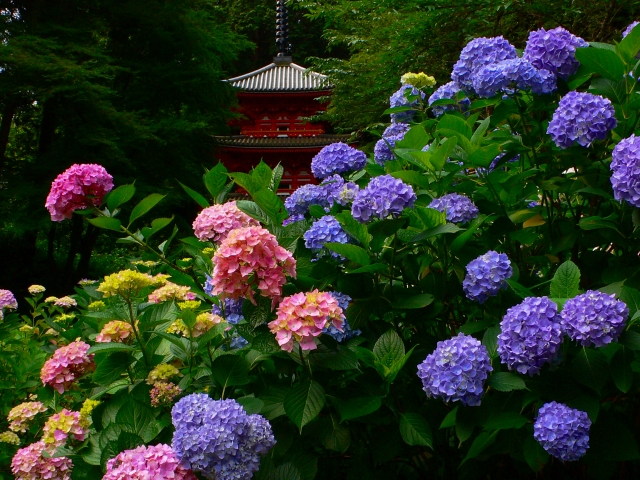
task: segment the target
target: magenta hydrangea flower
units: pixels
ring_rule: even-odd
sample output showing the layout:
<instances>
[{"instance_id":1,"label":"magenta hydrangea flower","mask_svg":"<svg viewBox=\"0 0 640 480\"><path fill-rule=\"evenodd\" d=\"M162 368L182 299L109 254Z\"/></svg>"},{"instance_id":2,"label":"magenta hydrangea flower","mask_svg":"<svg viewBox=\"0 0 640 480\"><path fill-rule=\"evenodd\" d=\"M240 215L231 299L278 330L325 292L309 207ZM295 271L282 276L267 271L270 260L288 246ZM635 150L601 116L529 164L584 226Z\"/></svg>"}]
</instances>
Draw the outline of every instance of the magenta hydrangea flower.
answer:
<instances>
[{"instance_id":1,"label":"magenta hydrangea flower","mask_svg":"<svg viewBox=\"0 0 640 480\"><path fill-rule=\"evenodd\" d=\"M193 222L194 235L201 241L209 241L218 242L224 240L231 230L241 228L252 226L259 226L259 222L243 212L236 207L236 202L232 201L223 204L210 206L201 211Z\"/></svg>"},{"instance_id":2,"label":"magenta hydrangea flower","mask_svg":"<svg viewBox=\"0 0 640 480\"><path fill-rule=\"evenodd\" d=\"M81 417L79 412L66 409L62 409L61 411L49 417L44 426L42 439L45 445L45 450L50 454L54 453L57 448L65 445L68 438L78 441L83 441L88 433L88 425L86 420Z\"/></svg>"},{"instance_id":3,"label":"magenta hydrangea flower","mask_svg":"<svg viewBox=\"0 0 640 480\"><path fill-rule=\"evenodd\" d=\"M171 447L163 444L152 446L141 446L131 450L126 450L107 462L107 471L102 480L197 480L193 472L183 467Z\"/></svg>"},{"instance_id":4,"label":"magenta hydrangea flower","mask_svg":"<svg viewBox=\"0 0 640 480\"><path fill-rule=\"evenodd\" d=\"M102 166L95 164L74 164L54 179L49 195L46 200L45 207L49 210L52 221L60 221L71 218L72 214L75 210L100 205L105 194L113 189L113 178Z\"/></svg>"},{"instance_id":5,"label":"magenta hydrangea flower","mask_svg":"<svg viewBox=\"0 0 640 480\"><path fill-rule=\"evenodd\" d=\"M46 361L41 371L41 379L43 383L52 387L62 394L72 386L76 380L86 373L93 365L93 354L87 354L90 346L84 342L80 341L75 341L66 346L60 348L56 350L51 358Z\"/></svg>"},{"instance_id":6,"label":"magenta hydrangea flower","mask_svg":"<svg viewBox=\"0 0 640 480\"><path fill-rule=\"evenodd\" d=\"M18 304L16 299L12 292L8 290L4 289L0 289L0 315L3 309L14 310L18 308Z\"/></svg>"},{"instance_id":7,"label":"magenta hydrangea flower","mask_svg":"<svg viewBox=\"0 0 640 480\"><path fill-rule=\"evenodd\" d=\"M45 448L44 441L39 441L17 451L12 460L11 465L11 470L16 480L70 480L73 466L71 459L64 457L54 457L56 458L44 457L42 454Z\"/></svg>"}]
</instances>

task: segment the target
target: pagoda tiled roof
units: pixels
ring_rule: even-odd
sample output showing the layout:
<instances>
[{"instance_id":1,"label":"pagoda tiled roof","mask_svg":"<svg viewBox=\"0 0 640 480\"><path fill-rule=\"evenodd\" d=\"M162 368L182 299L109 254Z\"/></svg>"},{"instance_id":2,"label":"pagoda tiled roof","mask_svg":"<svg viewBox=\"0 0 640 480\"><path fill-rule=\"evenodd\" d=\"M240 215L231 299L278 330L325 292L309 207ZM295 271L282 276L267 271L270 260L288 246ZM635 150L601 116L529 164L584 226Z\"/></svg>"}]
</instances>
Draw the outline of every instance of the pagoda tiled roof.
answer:
<instances>
[{"instance_id":1,"label":"pagoda tiled roof","mask_svg":"<svg viewBox=\"0 0 640 480\"><path fill-rule=\"evenodd\" d=\"M252 72L226 80L233 86L245 92L297 92L326 91L333 87L328 84L326 76L316 72L309 71L305 68L289 61L277 61Z\"/></svg>"},{"instance_id":2,"label":"pagoda tiled roof","mask_svg":"<svg viewBox=\"0 0 640 480\"><path fill-rule=\"evenodd\" d=\"M347 142L350 137L348 134L321 134L321 135L301 137L252 137L244 135L226 136L215 136L216 143L221 146L249 148L306 148L323 147L338 142Z\"/></svg>"}]
</instances>

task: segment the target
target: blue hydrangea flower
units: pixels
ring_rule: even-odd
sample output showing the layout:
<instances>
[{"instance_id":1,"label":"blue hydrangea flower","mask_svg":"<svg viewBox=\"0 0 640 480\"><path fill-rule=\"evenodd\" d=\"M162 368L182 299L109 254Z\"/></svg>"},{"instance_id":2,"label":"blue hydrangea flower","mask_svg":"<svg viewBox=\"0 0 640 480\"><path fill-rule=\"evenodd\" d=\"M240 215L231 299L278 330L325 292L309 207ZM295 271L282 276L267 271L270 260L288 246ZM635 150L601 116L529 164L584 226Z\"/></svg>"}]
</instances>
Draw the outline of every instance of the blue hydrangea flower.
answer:
<instances>
[{"instance_id":1,"label":"blue hydrangea flower","mask_svg":"<svg viewBox=\"0 0 640 480\"><path fill-rule=\"evenodd\" d=\"M454 66L452 71L451 78L461 89L468 93L474 93L473 82L473 77L478 70L484 66L500 62L504 60L517 58L516 48L501 36L489 38L483 37L477 38L469 42L462 50L459 59Z\"/></svg>"},{"instance_id":2,"label":"blue hydrangea flower","mask_svg":"<svg viewBox=\"0 0 640 480\"><path fill-rule=\"evenodd\" d=\"M437 210L446 214L446 220L453 223L465 223L470 221L477 217L479 213L478 209L471 199L463 195L455 193L451 193L435 199L430 203L428 207Z\"/></svg>"},{"instance_id":3,"label":"blue hydrangea flower","mask_svg":"<svg viewBox=\"0 0 640 480\"><path fill-rule=\"evenodd\" d=\"M595 139L604 140L609 131L616 127L617 123L614 108L610 101L601 96L588 93L571 91L561 99L548 126L547 132L552 138L556 145L561 148L569 148L576 142L582 146L588 147Z\"/></svg>"},{"instance_id":4,"label":"blue hydrangea flower","mask_svg":"<svg viewBox=\"0 0 640 480\"><path fill-rule=\"evenodd\" d=\"M589 433L591 422L586 413L557 402L550 402L543 405L540 409L534 425L534 437L550 455L563 461L574 461L581 458L589 447Z\"/></svg>"},{"instance_id":5,"label":"blue hydrangea flower","mask_svg":"<svg viewBox=\"0 0 640 480\"><path fill-rule=\"evenodd\" d=\"M520 373L532 375L537 374L545 363L552 362L556 357L563 340L563 332L556 304L547 297L528 297L520 304L508 309L501 323L501 332L498 336L497 349L502 363L507 365L510 370L515 370Z\"/></svg>"},{"instance_id":6,"label":"blue hydrangea flower","mask_svg":"<svg viewBox=\"0 0 640 480\"><path fill-rule=\"evenodd\" d=\"M577 71L579 64L575 56L576 48L588 47L588 43L583 39L572 34L562 27L558 27L547 32L544 28L530 32L528 40L523 54L523 58L530 62L535 67L539 69L548 71L560 78L565 80Z\"/></svg>"},{"instance_id":7,"label":"blue hydrangea flower","mask_svg":"<svg viewBox=\"0 0 640 480\"><path fill-rule=\"evenodd\" d=\"M457 83L452 81L441 86L429 97L428 102L431 105L438 100L447 99L455 99L461 90ZM446 105L436 106L432 108L433 114L438 117L449 111L456 109L462 112L468 111L471 101L466 97L458 101L457 107L454 105Z\"/></svg>"},{"instance_id":8,"label":"blue hydrangea flower","mask_svg":"<svg viewBox=\"0 0 640 480\"><path fill-rule=\"evenodd\" d=\"M409 84L405 84L390 97L390 107L392 108L402 106L406 106L414 108L419 107L419 100L417 99L410 102L404 95L420 95L423 100L425 98L425 94L421 91ZM391 121L395 123L409 122L416 113L412 109L407 111L401 112L391 114Z\"/></svg>"},{"instance_id":9,"label":"blue hydrangea flower","mask_svg":"<svg viewBox=\"0 0 640 480\"><path fill-rule=\"evenodd\" d=\"M324 246L328 242L343 243L348 243L349 237L344 231L338 221L332 215L326 215L315 221L308 230L304 233L303 237L305 241L305 246L316 252L316 258L322 257ZM332 256L338 258L345 258L334 252L327 252Z\"/></svg>"},{"instance_id":10,"label":"blue hydrangea flower","mask_svg":"<svg viewBox=\"0 0 640 480\"><path fill-rule=\"evenodd\" d=\"M530 89L535 94L547 94L553 92L556 88L556 79L554 75L545 70L539 70L526 60L521 58L505 60L494 64L486 65L478 70L472 77L473 85L476 92L479 96L489 98L494 96L500 92L507 93L513 93L516 87L521 90Z\"/></svg>"},{"instance_id":11,"label":"blue hydrangea flower","mask_svg":"<svg viewBox=\"0 0 640 480\"><path fill-rule=\"evenodd\" d=\"M631 206L640 207L640 137L636 137L635 134L630 137L622 140L615 147L612 154L612 160L610 167L612 174L610 179L613 189L615 199L621 201L626 200Z\"/></svg>"},{"instance_id":12,"label":"blue hydrangea flower","mask_svg":"<svg viewBox=\"0 0 640 480\"><path fill-rule=\"evenodd\" d=\"M465 405L474 406L480 405L485 382L492 368L487 350L478 340L462 333L455 337L438 343L435 351L429 355L418 367L418 377L422 379L423 389L429 398L440 398L447 402L452 401L459 401Z\"/></svg>"},{"instance_id":13,"label":"blue hydrangea flower","mask_svg":"<svg viewBox=\"0 0 640 480\"><path fill-rule=\"evenodd\" d=\"M215 304L212 307L212 312L214 315L218 315L225 319L230 324L237 324L244 319L242 308L244 303L244 299L240 298L236 300L227 297L222 303L222 308Z\"/></svg>"},{"instance_id":14,"label":"blue hydrangea flower","mask_svg":"<svg viewBox=\"0 0 640 480\"><path fill-rule=\"evenodd\" d=\"M354 200L352 206L352 214L355 219L362 223L366 223L375 218L382 219L386 218L390 215L396 217L400 215L405 208L413 206L417 197L412 188L401 180L395 178L390 175L384 175L382 176L374 177L365 188L359 191Z\"/></svg>"},{"instance_id":15,"label":"blue hydrangea flower","mask_svg":"<svg viewBox=\"0 0 640 480\"><path fill-rule=\"evenodd\" d=\"M330 323L329 326L323 329L323 333L328 335L335 339L338 342L342 342L361 334L360 329L352 330L345 317L342 327L344 329L341 331L337 329L334 325ZM335 291L330 292L330 294L337 300L340 307L345 313L349 305L349 304L352 299L348 295Z\"/></svg>"},{"instance_id":16,"label":"blue hydrangea flower","mask_svg":"<svg viewBox=\"0 0 640 480\"><path fill-rule=\"evenodd\" d=\"M493 251L488 252L471 261L466 267L467 273L463 282L463 289L467 297L480 303L484 303L489 297L497 295L501 289L506 289L507 285L506 280L512 276L513 271L507 255Z\"/></svg>"},{"instance_id":17,"label":"blue hydrangea flower","mask_svg":"<svg viewBox=\"0 0 640 480\"><path fill-rule=\"evenodd\" d=\"M620 335L624 330L629 311L625 303L616 299L614 295L610 295L597 291L590 290L567 301L561 313L563 329L572 340L576 340L583 346L587 347L592 346L601 347L617 340Z\"/></svg>"},{"instance_id":18,"label":"blue hydrangea flower","mask_svg":"<svg viewBox=\"0 0 640 480\"><path fill-rule=\"evenodd\" d=\"M308 212L310 205L319 205L328 209L329 205L326 197L326 193L325 189L318 185L308 184L300 187L293 192L284 202L285 208L289 214L292 222L304 219L304 215Z\"/></svg>"},{"instance_id":19,"label":"blue hydrangea flower","mask_svg":"<svg viewBox=\"0 0 640 480\"><path fill-rule=\"evenodd\" d=\"M354 148L342 142L338 142L324 147L320 151L311 161L311 169L314 176L320 180L334 174L340 174L353 171L360 170L366 165L367 159L365 153Z\"/></svg>"},{"instance_id":20,"label":"blue hydrangea flower","mask_svg":"<svg viewBox=\"0 0 640 480\"><path fill-rule=\"evenodd\" d=\"M527 208L534 208L539 206L539 203L536 201L532 201L527 204Z\"/></svg>"},{"instance_id":21,"label":"blue hydrangea flower","mask_svg":"<svg viewBox=\"0 0 640 480\"><path fill-rule=\"evenodd\" d=\"M624 30L622 34L622 38L624 38L631 33L631 32L640 22L636 21L634 21Z\"/></svg>"},{"instance_id":22,"label":"blue hydrangea flower","mask_svg":"<svg viewBox=\"0 0 640 480\"><path fill-rule=\"evenodd\" d=\"M172 422L175 428L172 447L183 466L201 474L205 478L211 480L250 480L260 466L260 456L268 452L276 443L269 422L261 415L247 415L240 404L233 400L214 400L205 394L192 394L185 397L175 404L172 410Z\"/></svg>"},{"instance_id":23,"label":"blue hydrangea flower","mask_svg":"<svg viewBox=\"0 0 640 480\"><path fill-rule=\"evenodd\" d=\"M205 273L206 277L205 283L203 289L206 294L211 296L214 287L212 278L210 275L206 274Z\"/></svg>"},{"instance_id":24,"label":"blue hydrangea flower","mask_svg":"<svg viewBox=\"0 0 640 480\"><path fill-rule=\"evenodd\" d=\"M241 349L250 343L235 330L231 333L230 338L230 342L229 346L230 350L239 349Z\"/></svg>"},{"instance_id":25,"label":"blue hydrangea flower","mask_svg":"<svg viewBox=\"0 0 640 480\"><path fill-rule=\"evenodd\" d=\"M499 162L508 152L503 152L498 154L490 164L488 169L481 167L476 168L476 173L477 171L478 176L486 176L496 168ZM508 163L516 162L520 160L520 155L518 154L508 160Z\"/></svg>"},{"instance_id":26,"label":"blue hydrangea flower","mask_svg":"<svg viewBox=\"0 0 640 480\"><path fill-rule=\"evenodd\" d=\"M402 140L410 128L410 125L405 123L394 123L387 127L384 132L381 139L376 144L374 148L374 159L378 164L383 166L388 161L396 159L392 150L395 146L396 142Z\"/></svg>"}]
</instances>

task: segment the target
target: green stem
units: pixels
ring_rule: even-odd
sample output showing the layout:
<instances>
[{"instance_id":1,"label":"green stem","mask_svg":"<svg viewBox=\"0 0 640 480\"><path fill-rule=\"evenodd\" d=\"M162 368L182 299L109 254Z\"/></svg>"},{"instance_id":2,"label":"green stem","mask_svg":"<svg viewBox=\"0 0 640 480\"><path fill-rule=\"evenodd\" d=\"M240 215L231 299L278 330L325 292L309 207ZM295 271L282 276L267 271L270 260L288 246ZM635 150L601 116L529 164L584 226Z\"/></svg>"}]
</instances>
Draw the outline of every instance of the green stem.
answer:
<instances>
[{"instance_id":1,"label":"green stem","mask_svg":"<svg viewBox=\"0 0 640 480\"><path fill-rule=\"evenodd\" d=\"M141 350L145 364L148 368L150 366L150 362L148 358L146 350L141 338L139 331L135 324L135 317L133 311L131 300L129 298L125 298L128 306L130 317L130 324Z\"/></svg>"}]
</instances>

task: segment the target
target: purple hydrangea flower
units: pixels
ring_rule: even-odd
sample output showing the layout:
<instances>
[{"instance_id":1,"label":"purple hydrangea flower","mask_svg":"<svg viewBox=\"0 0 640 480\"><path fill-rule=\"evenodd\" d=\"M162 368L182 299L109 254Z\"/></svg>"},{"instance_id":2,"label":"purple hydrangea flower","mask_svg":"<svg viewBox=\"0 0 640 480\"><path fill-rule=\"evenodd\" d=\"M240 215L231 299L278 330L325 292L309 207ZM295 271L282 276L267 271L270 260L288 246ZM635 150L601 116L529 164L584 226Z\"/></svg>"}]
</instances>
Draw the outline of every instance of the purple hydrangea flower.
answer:
<instances>
[{"instance_id":1,"label":"purple hydrangea flower","mask_svg":"<svg viewBox=\"0 0 640 480\"><path fill-rule=\"evenodd\" d=\"M222 303L222 308L214 303L212 307L212 313L222 317L230 324L237 324L244 319L242 308L245 300L242 298L235 300L227 297Z\"/></svg>"},{"instance_id":2,"label":"purple hydrangea flower","mask_svg":"<svg viewBox=\"0 0 640 480\"><path fill-rule=\"evenodd\" d=\"M563 332L556 304L546 297L528 297L520 304L508 309L501 323L501 332L498 336L497 349L502 363L506 364L510 370L515 370L520 373L532 375L537 374L545 363L552 362L556 357L563 340Z\"/></svg>"},{"instance_id":3,"label":"purple hydrangea flower","mask_svg":"<svg viewBox=\"0 0 640 480\"><path fill-rule=\"evenodd\" d=\"M478 70L484 66L500 62L504 60L517 58L516 48L501 36L489 38L483 37L477 38L469 42L462 50L459 59L453 68L451 79L463 90L469 93L474 93L473 82L473 77Z\"/></svg>"},{"instance_id":4,"label":"purple hydrangea flower","mask_svg":"<svg viewBox=\"0 0 640 480\"><path fill-rule=\"evenodd\" d=\"M622 140L615 147L612 154L612 160L610 167L612 174L610 180L612 184L615 199L621 201L625 200L630 204L636 207L640 207L640 137L636 137L635 134L630 137Z\"/></svg>"},{"instance_id":5,"label":"purple hydrangea flower","mask_svg":"<svg viewBox=\"0 0 640 480\"><path fill-rule=\"evenodd\" d=\"M332 215L326 215L315 221L307 231L303 235L306 247L316 252L316 258L322 257L324 244L331 242L342 243L348 243L349 237L344 231L338 221ZM334 252L329 252L331 256L338 258L345 258Z\"/></svg>"},{"instance_id":6,"label":"purple hydrangea flower","mask_svg":"<svg viewBox=\"0 0 640 480\"><path fill-rule=\"evenodd\" d=\"M540 409L534 425L534 437L550 455L563 461L575 461L582 457L589 447L589 430L591 426L591 422L586 413L557 402L550 402L543 405Z\"/></svg>"},{"instance_id":7,"label":"purple hydrangea flower","mask_svg":"<svg viewBox=\"0 0 640 480\"><path fill-rule=\"evenodd\" d=\"M276 444L269 422L261 415L248 415L235 400L214 400L205 394L192 394L185 397L175 404L172 410L172 422L175 428L172 444L173 449L184 467L192 470L211 480L250 480L260 465L260 456L266 453Z\"/></svg>"},{"instance_id":8,"label":"purple hydrangea flower","mask_svg":"<svg viewBox=\"0 0 640 480\"><path fill-rule=\"evenodd\" d=\"M412 188L401 180L395 178L390 175L384 175L373 178L365 188L359 191L354 200L352 206L352 214L355 219L362 223L366 223L375 218L383 219L391 215L395 217L399 216L405 208L412 207L417 197Z\"/></svg>"},{"instance_id":9,"label":"purple hydrangea flower","mask_svg":"<svg viewBox=\"0 0 640 480\"><path fill-rule=\"evenodd\" d=\"M438 100L447 99L455 99L457 95L461 90L457 83L453 81L441 86L429 97L428 102L431 105ZM466 97L458 101L457 107L454 105L445 105L437 106L432 108L433 114L438 117L449 111L457 109L464 113L469 108L471 101Z\"/></svg>"},{"instance_id":10,"label":"purple hydrangea flower","mask_svg":"<svg viewBox=\"0 0 640 480\"><path fill-rule=\"evenodd\" d=\"M324 147L320 151L311 161L311 169L314 176L318 179L323 179L334 174L340 174L353 171L360 170L366 165L367 159L365 153L354 148L342 142L338 142Z\"/></svg>"},{"instance_id":11,"label":"purple hydrangea flower","mask_svg":"<svg viewBox=\"0 0 640 480\"><path fill-rule=\"evenodd\" d=\"M346 319L343 320L342 331L339 330L331 323L323 329L323 333L328 335L335 339L338 342L342 342L362 333L359 329L353 330L349 325ZM345 313L351 300L352 300L350 296L333 290L330 294L337 300L338 304Z\"/></svg>"},{"instance_id":12,"label":"purple hydrangea flower","mask_svg":"<svg viewBox=\"0 0 640 480\"><path fill-rule=\"evenodd\" d=\"M452 401L461 401L464 405L475 406L480 405L485 381L492 368L487 350L478 340L462 333L455 337L438 343L435 351L429 355L418 367L418 375L423 384L423 389L430 398L440 398L447 402Z\"/></svg>"},{"instance_id":13,"label":"purple hydrangea flower","mask_svg":"<svg viewBox=\"0 0 640 480\"><path fill-rule=\"evenodd\" d=\"M13 293L9 290L4 289L0 289L0 316L3 309L14 310L18 308L18 304Z\"/></svg>"},{"instance_id":14,"label":"purple hydrangea flower","mask_svg":"<svg viewBox=\"0 0 640 480\"><path fill-rule=\"evenodd\" d=\"M561 313L563 329L572 340L576 340L583 346L587 347L592 346L601 347L612 342L615 342L623 331L629 314L629 310L624 302L617 300L614 294L610 295L597 291L590 290L567 301Z\"/></svg>"},{"instance_id":15,"label":"purple hydrangea flower","mask_svg":"<svg viewBox=\"0 0 640 480\"><path fill-rule=\"evenodd\" d=\"M395 146L396 142L402 140L410 128L410 125L405 123L394 123L387 127L384 132L381 139L376 144L374 148L374 159L378 164L383 166L388 161L396 159L392 150Z\"/></svg>"},{"instance_id":16,"label":"purple hydrangea flower","mask_svg":"<svg viewBox=\"0 0 640 480\"><path fill-rule=\"evenodd\" d=\"M622 34L622 38L624 38L631 33L631 32L640 22L636 21L634 21L624 30Z\"/></svg>"},{"instance_id":17,"label":"purple hydrangea flower","mask_svg":"<svg viewBox=\"0 0 640 480\"><path fill-rule=\"evenodd\" d=\"M474 88L477 94L482 97L492 97L500 92L507 93L512 93L515 87L522 90L530 88L534 94L547 94L553 92L556 88L556 79L554 75L545 70L539 70L526 60L521 58L516 58L484 66L475 73L472 78Z\"/></svg>"},{"instance_id":18,"label":"purple hydrangea flower","mask_svg":"<svg viewBox=\"0 0 640 480\"><path fill-rule=\"evenodd\" d=\"M588 93L571 91L561 99L548 126L547 132L552 138L556 145L561 148L569 148L576 142L582 146L588 147L596 139L603 140L607 135L609 131L616 127L617 123L614 108L610 101L601 96Z\"/></svg>"},{"instance_id":19,"label":"purple hydrangea flower","mask_svg":"<svg viewBox=\"0 0 640 480\"><path fill-rule=\"evenodd\" d=\"M527 208L534 208L539 206L539 203L536 201L532 201L527 204Z\"/></svg>"},{"instance_id":20,"label":"purple hydrangea flower","mask_svg":"<svg viewBox=\"0 0 640 480\"><path fill-rule=\"evenodd\" d=\"M241 349L250 343L236 331L235 330L231 333L230 337L230 341L229 348L232 350L237 349Z\"/></svg>"},{"instance_id":21,"label":"purple hydrangea flower","mask_svg":"<svg viewBox=\"0 0 640 480\"><path fill-rule=\"evenodd\" d=\"M507 255L493 251L488 252L471 261L466 267L467 273L463 282L463 289L467 298L483 303L491 296L497 295L501 289L507 288L506 280L512 276L513 271Z\"/></svg>"},{"instance_id":22,"label":"purple hydrangea flower","mask_svg":"<svg viewBox=\"0 0 640 480\"><path fill-rule=\"evenodd\" d=\"M453 223L465 223L470 221L477 217L479 213L478 209L471 199L463 195L455 193L451 193L435 199L430 203L428 207L439 211L446 214L446 220Z\"/></svg>"},{"instance_id":23,"label":"purple hydrangea flower","mask_svg":"<svg viewBox=\"0 0 640 480\"><path fill-rule=\"evenodd\" d=\"M418 99L410 102L405 96L405 94L410 95L420 95L423 100L425 98L425 94L421 91L409 84L405 84L390 97L390 107L392 108L402 106L406 106L414 108L420 104ZM395 123L409 122L416 113L412 109L407 111L401 112L391 114L391 121ZM406 92L410 90L410 94Z\"/></svg>"},{"instance_id":24,"label":"purple hydrangea flower","mask_svg":"<svg viewBox=\"0 0 640 480\"><path fill-rule=\"evenodd\" d=\"M565 80L576 72L580 64L574 55L577 48L588 47L588 43L583 39L572 34L562 27L558 27L547 31L543 28L530 32L528 40L523 54L523 58L531 63L535 67L539 69L548 71L560 78Z\"/></svg>"},{"instance_id":25,"label":"purple hydrangea flower","mask_svg":"<svg viewBox=\"0 0 640 480\"><path fill-rule=\"evenodd\" d=\"M295 190L284 202L285 208L289 214L292 222L304 219L304 215L308 212L310 205L319 205L325 208L330 207L326 198L326 192L324 188L318 185L306 184Z\"/></svg>"},{"instance_id":26,"label":"purple hydrangea flower","mask_svg":"<svg viewBox=\"0 0 640 480\"><path fill-rule=\"evenodd\" d=\"M477 167L476 170L478 176L486 176L496 168L499 162L508 152L502 152L496 156L487 169L481 167ZM520 155L518 154L508 160L508 163L516 162L520 160Z\"/></svg>"}]
</instances>

